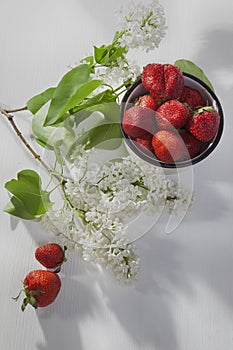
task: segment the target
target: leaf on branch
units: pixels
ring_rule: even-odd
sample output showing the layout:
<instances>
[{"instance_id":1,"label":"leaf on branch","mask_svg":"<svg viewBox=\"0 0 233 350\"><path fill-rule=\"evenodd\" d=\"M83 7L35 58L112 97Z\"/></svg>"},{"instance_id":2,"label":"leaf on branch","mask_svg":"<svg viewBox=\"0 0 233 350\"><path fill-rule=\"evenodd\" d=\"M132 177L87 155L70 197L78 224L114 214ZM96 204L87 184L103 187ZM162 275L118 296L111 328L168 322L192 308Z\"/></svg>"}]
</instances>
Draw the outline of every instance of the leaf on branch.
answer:
<instances>
[{"instance_id":1,"label":"leaf on branch","mask_svg":"<svg viewBox=\"0 0 233 350\"><path fill-rule=\"evenodd\" d=\"M74 117L72 116L66 119L55 126L43 126L48 109L48 106L46 105L38 111L35 115L32 120L32 130L38 144L47 149L53 150L62 143L65 147L69 148L74 141L75 137L75 133L72 127L74 123L73 121Z\"/></svg>"},{"instance_id":2,"label":"leaf on branch","mask_svg":"<svg viewBox=\"0 0 233 350\"><path fill-rule=\"evenodd\" d=\"M127 52L126 48L122 47L114 47L110 52L109 59L109 63L113 62L117 62L118 58L123 57L124 57L124 56Z\"/></svg>"},{"instance_id":3,"label":"leaf on branch","mask_svg":"<svg viewBox=\"0 0 233 350\"><path fill-rule=\"evenodd\" d=\"M64 114L81 102L93 91L103 82L100 80L91 80L90 75L91 71L91 67L87 64L81 64L65 74L59 83L54 92L47 115L45 121L45 126L54 125L60 122L63 118Z\"/></svg>"},{"instance_id":4,"label":"leaf on branch","mask_svg":"<svg viewBox=\"0 0 233 350\"><path fill-rule=\"evenodd\" d=\"M118 121L119 111L119 105L115 102L117 97L117 96L112 90L108 89L90 98L88 98L80 104L73 108L74 109L70 112L74 115L76 126L86 119L94 112L99 112L103 113L106 119L112 121L112 122L116 122Z\"/></svg>"},{"instance_id":5,"label":"leaf on branch","mask_svg":"<svg viewBox=\"0 0 233 350\"><path fill-rule=\"evenodd\" d=\"M178 67L179 67L182 72L190 74L198 78L202 81L214 92L214 88L213 86L205 74L204 71L193 62L189 60L181 59L176 61L175 61L174 65Z\"/></svg>"},{"instance_id":6,"label":"leaf on branch","mask_svg":"<svg viewBox=\"0 0 233 350\"><path fill-rule=\"evenodd\" d=\"M99 105L104 103L116 101L117 95L114 94L112 90L109 89L104 91L90 98L88 98L84 101L78 105L74 107L72 111L71 112L75 114L77 112L84 109L92 111L94 111L98 110L98 107Z\"/></svg>"},{"instance_id":7,"label":"leaf on branch","mask_svg":"<svg viewBox=\"0 0 233 350\"><path fill-rule=\"evenodd\" d=\"M94 58L91 54L91 56L88 56L82 59L80 62L86 64L90 64L88 65L93 66L94 62Z\"/></svg>"},{"instance_id":8,"label":"leaf on branch","mask_svg":"<svg viewBox=\"0 0 233 350\"><path fill-rule=\"evenodd\" d=\"M113 41L113 43L107 46L105 45L103 45L99 47L94 46L94 56L96 63L107 66L114 62L116 63L118 60L118 58L123 58L127 52L126 48L122 47L117 44L117 41Z\"/></svg>"},{"instance_id":9,"label":"leaf on branch","mask_svg":"<svg viewBox=\"0 0 233 350\"><path fill-rule=\"evenodd\" d=\"M30 170L21 170L17 175L17 179L13 179L5 183L5 188L13 195L10 200L10 201L5 208L4 211L14 216L28 220L39 219L53 204L49 198L49 192L42 190L41 185L41 179L37 172Z\"/></svg>"},{"instance_id":10,"label":"leaf on branch","mask_svg":"<svg viewBox=\"0 0 233 350\"><path fill-rule=\"evenodd\" d=\"M73 108L74 109L70 112L74 114L76 124L78 124L85 119L92 113L98 111L104 113L103 109L105 108L103 107L109 103L115 103L117 97L113 92L112 90L106 90L92 97L87 99L80 104Z\"/></svg>"},{"instance_id":11,"label":"leaf on branch","mask_svg":"<svg viewBox=\"0 0 233 350\"><path fill-rule=\"evenodd\" d=\"M94 46L94 56L96 63L102 64L106 62L108 60L109 56L109 46L103 45L98 48L99 47Z\"/></svg>"},{"instance_id":12,"label":"leaf on branch","mask_svg":"<svg viewBox=\"0 0 233 350\"><path fill-rule=\"evenodd\" d=\"M101 123L101 124L94 127L84 133L77 141L77 143L82 143L80 144L86 145L86 149L91 149L92 147L96 147L109 149L113 149L117 148L121 144L122 138L122 134L120 128L119 123L108 123L105 121ZM103 146L106 141L108 141L108 142L105 147Z\"/></svg>"},{"instance_id":13,"label":"leaf on branch","mask_svg":"<svg viewBox=\"0 0 233 350\"><path fill-rule=\"evenodd\" d=\"M119 113L120 107L118 103L116 102L107 102L99 105L98 111L103 113L105 117L106 120L113 123L119 123Z\"/></svg>"},{"instance_id":14,"label":"leaf on branch","mask_svg":"<svg viewBox=\"0 0 233 350\"><path fill-rule=\"evenodd\" d=\"M32 114L36 114L41 108L44 105L50 100L51 100L53 95L56 88L54 87L47 89L41 93L33 97L27 102L27 106L28 110L30 110Z\"/></svg>"},{"instance_id":15,"label":"leaf on branch","mask_svg":"<svg viewBox=\"0 0 233 350\"><path fill-rule=\"evenodd\" d=\"M64 114L64 113L70 110L77 105L82 102L88 96L97 88L102 84L102 80L92 80L90 81L85 83L76 90L76 92L70 99L62 111L61 111L60 116L61 118Z\"/></svg>"}]
</instances>

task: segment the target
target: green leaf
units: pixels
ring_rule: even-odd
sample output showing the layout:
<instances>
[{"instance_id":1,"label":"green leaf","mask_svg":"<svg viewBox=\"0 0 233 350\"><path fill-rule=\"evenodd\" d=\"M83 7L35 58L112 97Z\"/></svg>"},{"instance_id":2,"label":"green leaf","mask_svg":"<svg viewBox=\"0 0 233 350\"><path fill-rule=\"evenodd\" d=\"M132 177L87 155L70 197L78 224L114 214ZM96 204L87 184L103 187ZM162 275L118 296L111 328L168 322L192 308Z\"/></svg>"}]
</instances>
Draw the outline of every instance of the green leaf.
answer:
<instances>
[{"instance_id":1,"label":"green leaf","mask_svg":"<svg viewBox=\"0 0 233 350\"><path fill-rule=\"evenodd\" d=\"M122 138L122 134L120 128L119 123L108 123L104 122L89 130L84 133L77 141L79 143L86 145L86 149L90 149L93 147L97 147L111 149L119 147L120 142L121 144ZM103 147L103 143L107 141L109 141L107 145L107 147Z\"/></svg>"},{"instance_id":2,"label":"green leaf","mask_svg":"<svg viewBox=\"0 0 233 350\"><path fill-rule=\"evenodd\" d=\"M32 130L37 142L43 147L47 149L54 150L59 144L63 144L65 147L69 148L74 141L75 137L74 131L72 128L74 123L73 122L74 117L70 116L66 119L55 126L44 126L44 123L48 108L48 106L44 106L43 108L38 111L35 115L32 120Z\"/></svg>"},{"instance_id":3,"label":"green leaf","mask_svg":"<svg viewBox=\"0 0 233 350\"><path fill-rule=\"evenodd\" d=\"M99 47L94 46L94 56L96 63L102 64L106 62L109 56L109 48L110 50L109 46L108 46L103 45L98 48Z\"/></svg>"},{"instance_id":4,"label":"green leaf","mask_svg":"<svg viewBox=\"0 0 233 350\"><path fill-rule=\"evenodd\" d=\"M87 99L80 104L73 108L72 113L76 113L77 112L84 109L86 110L93 111L91 112L98 110L98 106L101 104L107 103L108 102L112 102L116 100L117 96L117 95L114 94L112 90L108 89L92 97Z\"/></svg>"},{"instance_id":5,"label":"green leaf","mask_svg":"<svg viewBox=\"0 0 233 350\"><path fill-rule=\"evenodd\" d=\"M118 65L117 61L119 57L123 57L127 52L126 48L119 46L116 41L116 43L113 42L111 45L107 46L103 45L98 48L99 47L94 46L94 57L96 62L103 65L108 66L114 63L117 65Z\"/></svg>"},{"instance_id":6,"label":"green leaf","mask_svg":"<svg viewBox=\"0 0 233 350\"><path fill-rule=\"evenodd\" d=\"M85 63L83 64L87 63L91 66L93 66L94 62L94 57L91 55L92 56L88 56L82 59L81 62L81 63Z\"/></svg>"},{"instance_id":7,"label":"green leaf","mask_svg":"<svg viewBox=\"0 0 233 350\"><path fill-rule=\"evenodd\" d=\"M117 62L117 60L119 57L123 57L126 52L127 54L127 50L123 47L114 47L110 52L109 56L108 63L115 62Z\"/></svg>"},{"instance_id":8,"label":"green leaf","mask_svg":"<svg viewBox=\"0 0 233 350\"><path fill-rule=\"evenodd\" d=\"M90 79L91 67L87 64L81 64L65 74L59 83L54 92L50 105L47 116L46 115L45 125L52 125L59 122L67 111L74 106L71 107L70 100L74 101L76 96L77 98L77 90L84 84L91 80ZM84 91L82 91L82 94L85 95ZM87 88L88 91L92 90Z\"/></svg>"},{"instance_id":9,"label":"green leaf","mask_svg":"<svg viewBox=\"0 0 233 350\"><path fill-rule=\"evenodd\" d=\"M5 188L13 195L12 197L7 205L4 210L5 211L10 214L27 220L30 220L41 217L53 204L49 198L49 192L42 190L41 185L41 179L39 175L35 171L31 170L21 170L17 175L17 179L13 179L5 183Z\"/></svg>"},{"instance_id":10,"label":"green leaf","mask_svg":"<svg viewBox=\"0 0 233 350\"><path fill-rule=\"evenodd\" d=\"M120 107L118 103L114 102L105 102L107 103L103 103L98 106L98 111L103 113L105 117L106 120L111 122L114 123L118 123L119 119L119 111Z\"/></svg>"},{"instance_id":11,"label":"green leaf","mask_svg":"<svg viewBox=\"0 0 233 350\"><path fill-rule=\"evenodd\" d=\"M115 113L115 108L111 109L111 105L113 107L114 102L118 96L113 93L113 91L109 89L102 92L92 97L87 99L77 106L73 108L72 113L74 114L76 126L90 116L93 112L97 112L97 111L101 112L105 114L105 109L107 109L107 105L110 103L109 107L109 111L108 115ZM118 116L116 120L116 118L110 119L112 118L106 118L112 121L118 121Z\"/></svg>"},{"instance_id":12,"label":"green leaf","mask_svg":"<svg viewBox=\"0 0 233 350\"><path fill-rule=\"evenodd\" d=\"M34 215L30 214L25 207L23 202L18 199L14 196L12 196L10 200L6 206L5 205L4 211L11 215L27 220L32 220L35 218Z\"/></svg>"},{"instance_id":13,"label":"green leaf","mask_svg":"<svg viewBox=\"0 0 233 350\"><path fill-rule=\"evenodd\" d=\"M68 102L64 107L59 116L62 117L66 111L70 110L74 107L80 103L92 92L98 87L102 84L102 80L91 80L91 81L84 83L81 87L77 89L75 94L72 96Z\"/></svg>"},{"instance_id":14,"label":"green leaf","mask_svg":"<svg viewBox=\"0 0 233 350\"><path fill-rule=\"evenodd\" d=\"M115 44L119 43L119 39L123 37L122 36L124 32L122 31L116 31L114 35L112 43Z\"/></svg>"},{"instance_id":15,"label":"green leaf","mask_svg":"<svg viewBox=\"0 0 233 350\"><path fill-rule=\"evenodd\" d=\"M188 73L198 78L202 81L213 91L214 91L214 87L213 86L205 74L204 71L193 62L189 60L181 59L176 61L175 61L174 65L180 68L181 71L185 73Z\"/></svg>"},{"instance_id":16,"label":"green leaf","mask_svg":"<svg viewBox=\"0 0 233 350\"><path fill-rule=\"evenodd\" d=\"M47 103L52 97L56 88L54 87L50 88L49 88L41 93L31 98L27 103L27 107L31 112L33 114L37 113L43 105Z\"/></svg>"}]
</instances>

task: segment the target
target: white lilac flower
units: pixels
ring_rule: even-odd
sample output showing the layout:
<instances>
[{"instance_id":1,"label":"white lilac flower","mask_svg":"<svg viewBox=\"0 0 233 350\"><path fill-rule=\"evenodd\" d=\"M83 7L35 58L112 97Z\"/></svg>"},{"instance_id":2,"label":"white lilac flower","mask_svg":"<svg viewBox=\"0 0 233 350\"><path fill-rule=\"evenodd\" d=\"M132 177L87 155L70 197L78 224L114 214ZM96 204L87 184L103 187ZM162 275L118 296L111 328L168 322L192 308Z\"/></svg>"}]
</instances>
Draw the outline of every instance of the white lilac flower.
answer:
<instances>
[{"instance_id":1,"label":"white lilac flower","mask_svg":"<svg viewBox=\"0 0 233 350\"><path fill-rule=\"evenodd\" d=\"M193 203L194 199L194 194L190 192L189 192L183 188L177 186L176 189L174 189L168 193L167 198L167 209L169 213L175 214L181 211L186 212Z\"/></svg>"},{"instance_id":2,"label":"white lilac flower","mask_svg":"<svg viewBox=\"0 0 233 350\"><path fill-rule=\"evenodd\" d=\"M53 231L56 235L60 243L67 246L69 250L78 249L84 260L94 262L107 270L122 284L128 284L137 278L139 269L139 259L132 245L128 244L125 232L126 228L118 219L110 218L104 213L99 212L94 209L86 213L86 219L87 223L84 225L80 218L75 215L75 210L69 207L56 211L50 209L43 219L43 223L46 228Z\"/></svg>"},{"instance_id":3,"label":"white lilac flower","mask_svg":"<svg viewBox=\"0 0 233 350\"><path fill-rule=\"evenodd\" d=\"M50 232L54 233L57 237L60 242L65 245L68 249L72 250L79 247L79 242L80 238L83 234L83 227L81 227L81 221L79 229L74 220L75 210L66 205L62 208L57 210L52 208L50 208L48 212L42 217L42 225Z\"/></svg>"},{"instance_id":4,"label":"white lilac flower","mask_svg":"<svg viewBox=\"0 0 233 350\"><path fill-rule=\"evenodd\" d=\"M64 170L67 177L72 179L77 182L80 182L85 176L87 171L89 158L91 153L91 150L86 150L83 145L80 144L76 145L75 150L71 153L70 158L70 159L66 158L64 159L65 165Z\"/></svg>"},{"instance_id":5,"label":"white lilac flower","mask_svg":"<svg viewBox=\"0 0 233 350\"><path fill-rule=\"evenodd\" d=\"M89 159L92 152L86 150L79 146L70 157L69 165L66 170L72 170L67 179L64 189L65 197L65 205L59 210L51 208L43 219L43 224L58 237L61 243L72 249L78 249L84 260L92 261L109 271L120 283L128 284L137 278L139 269L139 259L132 244L129 245L127 221L130 215L139 215L143 210L150 209L151 214L159 213L166 206L169 213L187 211L192 201L192 194L182 188L163 173L162 169L147 165L141 161L131 156L107 162L98 168L98 171L94 172L95 167L90 169L90 163ZM77 170L80 163L81 173Z\"/></svg>"},{"instance_id":6,"label":"white lilac flower","mask_svg":"<svg viewBox=\"0 0 233 350\"><path fill-rule=\"evenodd\" d=\"M167 28L166 23L166 19L163 7L156 1L152 1L149 5L145 5L141 2L135 2L128 4L126 8L121 8L118 14L120 19L120 23L122 35L119 41L124 48L131 49L140 48L148 51L158 47L163 37L165 36Z\"/></svg>"}]
</instances>

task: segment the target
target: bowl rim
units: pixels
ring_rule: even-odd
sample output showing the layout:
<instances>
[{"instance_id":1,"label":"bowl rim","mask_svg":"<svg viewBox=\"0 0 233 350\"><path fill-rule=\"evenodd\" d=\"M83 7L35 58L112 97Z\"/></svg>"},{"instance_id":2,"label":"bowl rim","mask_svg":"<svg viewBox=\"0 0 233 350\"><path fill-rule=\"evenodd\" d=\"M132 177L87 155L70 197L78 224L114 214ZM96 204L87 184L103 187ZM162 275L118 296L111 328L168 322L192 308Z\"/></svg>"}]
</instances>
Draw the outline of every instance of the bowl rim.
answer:
<instances>
[{"instance_id":1,"label":"bowl rim","mask_svg":"<svg viewBox=\"0 0 233 350\"><path fill-rule=\"evenodd\" d=\"M124 139L126 143L133 152L143 160L149 163L165 168L170 168L170 169L186 167L198 163L207 157L216 147L220 140L222 136L224 124L224 116L222 107L220 102L214 91L210 88L207 84L197 77L189 73L182 72L184 76L189 78L200 84L209 94L215 102L216 106L218 112L220 117L220 121L218 130L215 136L209 146L201 153L195 157L187 160L170 163L168 163L161 161L153 154L153 158L147 154L141 151L135 144L131 138L124 131L122 127L122 121L123 115L125 111L126 104L131 94L136 87L142 83L141 77L136 80L130 87L124 95L121 102L119 115L120 121L120 128Z\"/></svg>"}]
</instances>

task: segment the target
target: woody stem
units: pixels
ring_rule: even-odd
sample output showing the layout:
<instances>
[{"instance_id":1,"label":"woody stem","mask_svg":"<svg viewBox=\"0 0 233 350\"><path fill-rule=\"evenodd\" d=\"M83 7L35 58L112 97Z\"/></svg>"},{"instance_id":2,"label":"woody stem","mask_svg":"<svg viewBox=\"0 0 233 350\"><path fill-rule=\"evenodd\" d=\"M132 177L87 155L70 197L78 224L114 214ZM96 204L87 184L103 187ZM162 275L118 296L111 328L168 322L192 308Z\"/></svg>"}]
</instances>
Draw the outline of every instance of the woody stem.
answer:
<instances>
[{"instance_id":1,"label":"woody stem","mask_svg":"<svg viewBox=\"0 0 233 350\"><path fill-rule=\"evenodd\" d=\"M41 157L32 147L27 141L19 129L14 121L14 117L13 115L9 113L9 111L2 109L0 109L0 113L6 117L16 134L18 136L25 146L29 151L34 158L39 161L41 165L45 168L48 173L56 178L60 183L61 179L58 176L54 174L53 170L43 161ZM18 109L14 111L18 111L20 110ZM19 109L21 110L23 110L24 109Z\"/></svg>"},{"instance_id":2,"label":"woody stem","mask_svg":"<svg viewBox=\"0 0 233 350\"><path fill-rule=\"evenodd\" d=\"M22 111L27 110L27 106L25 106L23 107L10 110L7 110L5 109L6 114L7 113L11 113L18 112Z\"/></svg>"}]
</instances>

